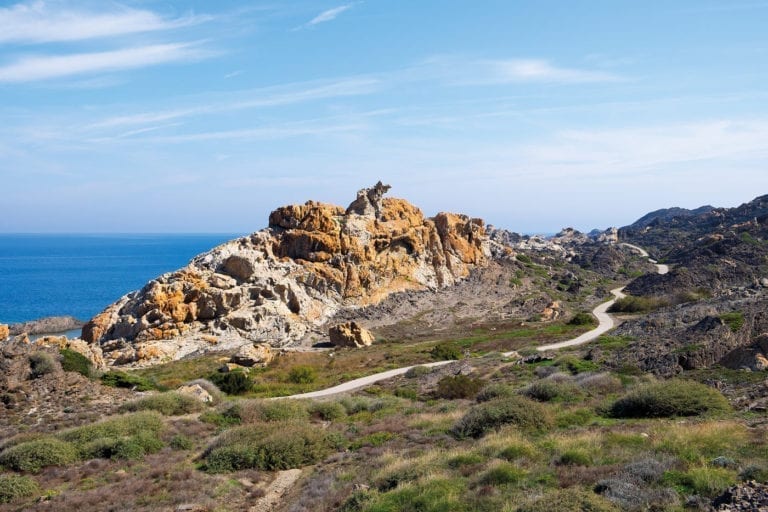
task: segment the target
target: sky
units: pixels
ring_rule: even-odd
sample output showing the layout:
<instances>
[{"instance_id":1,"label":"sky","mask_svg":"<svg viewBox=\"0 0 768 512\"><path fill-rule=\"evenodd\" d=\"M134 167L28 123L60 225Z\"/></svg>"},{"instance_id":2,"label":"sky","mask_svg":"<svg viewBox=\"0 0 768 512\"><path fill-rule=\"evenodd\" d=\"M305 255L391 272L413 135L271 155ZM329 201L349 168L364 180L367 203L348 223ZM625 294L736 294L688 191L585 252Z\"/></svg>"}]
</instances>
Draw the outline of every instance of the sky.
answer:
<instances>
[{"instance_id":1,"label":"sky","mask_svg":"<svg viewBox=\"0 0 768 512\"><path fill-rule=\"evenodd\" d=\"M35 0L0 3L0 232L73 233L253 232L266 226L269 212L278 206L312 200L348 205L358 190L380 180L393 186L390 195L407 199L431 216L442 210L463 213L517 232L555 232L568 225L582 230L627 225L651 210L667 207L736 206L768 191L768 0L647 0L642 2L538 0L180 1L173 0L95 1Z\"/></svg>"}]
</instances>

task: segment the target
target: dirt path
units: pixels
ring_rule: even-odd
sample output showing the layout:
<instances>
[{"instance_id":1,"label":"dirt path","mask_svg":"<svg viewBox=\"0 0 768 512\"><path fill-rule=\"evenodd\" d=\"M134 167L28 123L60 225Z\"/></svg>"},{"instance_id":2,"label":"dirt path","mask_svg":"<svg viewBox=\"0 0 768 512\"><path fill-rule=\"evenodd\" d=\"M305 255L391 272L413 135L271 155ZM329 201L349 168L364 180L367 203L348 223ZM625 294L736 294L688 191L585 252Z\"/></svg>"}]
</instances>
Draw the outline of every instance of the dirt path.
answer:
<instances>
[{"instance_id":1,"label":"dirt path","mask_svg":"<svg viewBox=\"0 0 768 512\"><path fill-rule=\"evenodd\" d=\"M301 469L293 469L278 472L275 479L267 488L263 497L259 498L253 506L249 508L249 512L271 512L280 502L282 497L295 483L301 475Z\"/></svg>"}]
</instances>

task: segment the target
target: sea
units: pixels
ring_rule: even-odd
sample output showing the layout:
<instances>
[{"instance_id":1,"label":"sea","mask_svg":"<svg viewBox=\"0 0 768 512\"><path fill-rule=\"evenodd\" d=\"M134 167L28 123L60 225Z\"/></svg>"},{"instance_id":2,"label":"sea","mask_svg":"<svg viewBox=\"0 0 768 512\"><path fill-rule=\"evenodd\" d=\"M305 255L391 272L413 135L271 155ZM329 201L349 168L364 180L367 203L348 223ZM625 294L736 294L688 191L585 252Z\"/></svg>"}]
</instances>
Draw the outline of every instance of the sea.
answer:
<instances>
[{"instance_id":1,"label":"sea","mask_svg":"<svg viewBox=\"0 0 768 512\"><path fill-rule=\"evenodd\" d=\"M193 257L241 234L53 234L0 234L0 323L13 323L33 320L49 316L70 315L85 322L126 293L139 289L148 281L162 274L185 266Z\"/></svg>"}]
</instances>

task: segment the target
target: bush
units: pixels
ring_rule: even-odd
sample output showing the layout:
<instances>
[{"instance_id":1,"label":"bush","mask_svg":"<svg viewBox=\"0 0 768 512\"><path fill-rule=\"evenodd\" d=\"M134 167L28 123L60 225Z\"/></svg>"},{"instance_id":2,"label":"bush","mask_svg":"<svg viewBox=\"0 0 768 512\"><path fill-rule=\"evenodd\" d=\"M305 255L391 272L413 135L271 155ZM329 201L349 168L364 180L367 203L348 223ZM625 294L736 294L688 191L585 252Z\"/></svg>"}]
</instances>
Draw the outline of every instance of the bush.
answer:
<instances>
[{"instance_id":1,"label":"bush","mask_svg":"<svg viewBox=\"0 0 768 512\"><path fill-rule=\"evenodd\" d=\"M316 416L325 421L334 421L347 416L347 412L345 408L341 403L334 401L318 401L310 404L309 408L309 413L314 416Z\"/></svg>"},{"instance_id":2,"label":"bush","mask_svg":"<svg viewBox=\"0 0 768 512\"><path fill-rule=\"evenodd\" d=\"M429 352L433 359L440 361L449 360L458 360L464 356L461 349L459 346L452 343L441 343L432 348L433 349Z\"/></svg>"},{"instance_id":3,"label":"bush","mask_svg":"<svg viewBox=\"0 0 768 512\"><path fill-rule=\"evenodd\" d=\"M405 377L410 379L419 377L430 374L432 372L432 368L422 365L414 366L408 369L404 375Z\"/></svg>"},{"instance_id":4,"label":"bush","mask_svg":"<svg viewBox=\"0 0 768 512\"><path fill-rule=\"evenodd\" d=\"M453 427L452 432L457 438L469 437L478 438L490 431L497 429L503 425L512 424L522 429L531 430L540 430L554 426L554 421L549 410L543 405L519 396L512 397L496 399L473 406Z\"/></svg>"},{"instance_id":5,"label":"bush","mask_svg":"<svg viewBox=\"0 0 768 512\"><path fill-rule=\"evenodd\" d=\"M232 371L230 372L216 372L209 376L209 380L223 392L230 395L237 395L245 393L251 390L253 385L248 376L244 372L238 371Z\"/></svg>"},{"instance_id":6,"label":"bush","mask_svg":"<svg viewBox=\"0 0 768 512\"><path fill-rule=\"evenodd\" d=\"M236 427L222 434L206 451L204 455L207 470L214 472L233 471L251 468L266 470L280 470L297 468L318 462L327 456L335 446L336 440L327 432L311 425L288 422Z\"/></svg>"},{"instance_id":7,"label":"bush","mask_svg":"<svg viewBox=\"0 0 768 512\"><path fill-rule=\"evenodd\" d=\"M508 463L502 463L488 470L480 479L480 483L483 485L491 485L495 486L507 484L516 483L522 480L526 474L525 470Z\"/></svg>"},{"instance_id":8,"label":"bush","mask_svg":"<svg viewBox=\"0 0 768 512\"><path fill-rule=\"evenodd\" d=\"M674 486L679 490L689 493L693 493L709 497L713 497L719 494L727 488L736 483L736 473L732 470L721 468L700 467L691 469L686 472L673 471L669 471L664 474L663 481Z\"/></svg>"},{"instance_id":9,"label":"bush","mask_svg":"<svg viewBox=\"0 0 768 512\"><path fill-rule=\"evenodd\" d=\"M139 413L128 414L104 420L100 422L63 431L56 436L60 439L72 443L78 446L82 446L92 441L103 438L117 438L134 436L138 433L145 433L158 434L164 427L161 415L154 411L144 411Z\"/></svg>"},{"instance_id":10,"label":"bush","mask_svg":"<svg viewBox=\"0 0 768 512\"><path fill-rule=\"evenodd\" d=\"M694 416L709 413L725 412L730 410L730 405L724 396L718 391L698 382L676 379L670 381L647 384L633 390L613 403L609 411L611 416L625 418L642 418L684 416Z\"/></svg>"},{"instance_id":11,"label":"bush","mask_svg":"<svg viewBox=\"0 0 768 512\"><path fill-rule=\"evenodd\" d=\"M511 386L507 384L500 384L490 384L481 390L476 397L476 402L486 402L497 398L514 396L516 393L515 389Z\"/></svg>"},{"instance_id":12,"label":"bush","mask_svg":"<svg viewBox=\"0 0 768 512\"><path fill-rule=\"evenodd\" d=\"M56 370L56 362L51 354L40 351L39 352L35 352L29 355L29 359L31 374L32 378L38 378L44 375L52 373Z\"/></svg>"},{"instance_id":13,"label":"bush","mask_svg":"<svg viewBox=\"0 0 768 512\"><path fill-rule=\"evenodd\" d=\"M90 360L80 353L69 349L63 349L60 351L61 359L61 364L64 371L69 372L76 372L88 378L92 377L94 373L94 367Z\"/></svg>"},{"instance_id":14,"label":"bush","mask_svg":"<svg viewBox=\"0 0 768 512\"><path fill-rule=\"evenodd\" d=\"M157 389L157 386L151 381L143 377L125 372L112 370L102 375L101 382L105 385L113 387L132 389L138 391L148 391Z\"/></svg>"},{"instance_id":15,"label":"bush","mask_svg":"<svg viewBox=\"0 0 768 512\"><path fill-rule=\"evenodd\" d=\"M730 329L734 333L740 330L744 323L744 317L743 313L739 312L730 312L719 315L719 317Z\"/></svg>"},{"instance_id":16,"label":"bush","mask_svg":"<svg viewBox=\"0 0 768 512\"><path fill-rule=\"evenodd\" d=\"M84 458L101 458L117 460L121 459L128 460L133 460L142 458L145 454L154 453L162 449L163 445L162 441L154 433L148 432L138 432L136 435L116 438L112 437L99 438L84 444L80 450Z\"/></svg>"},{"instance_id":17,"label":"bush","mask_svg":"<svg viewBox=\"0 0 768 512\"><path fill-rule=\"evenodd\" d=\"M594 325L597 323L595 318L592 314L585 312L579 312L567 323L570 325L580 326L589 325Z\"/></svg>"},{"instance_id":18,"label":"bush","mask_svg":"<svg viewBox=\"0 0 768 512\"><path fill-rule=\"evenodd\" d=\"M445 376L439 380L434 394L436 398L451 399L471 398L475 397L484 384L483 380L471 378L465 375L457 375L455 376Z\"/></svg>"},{"instance_id":19,"label":"bush","mask_svg":"<svg viewBox=\"0 0 768 512\"><path fill-rule=\"evenodd\" d=\"M44 467L53 466L61 466L73 463L78 460L78 453L76 447L70 443L51 437L47 437L21 443L7 449L0 453L0 465L18 471L37 473Z\"/></svg>"},{"instance_id":20,"label":"bush","mask_svg":"<svg viewBox=\"0 0 768 512\"><path fill-rule=\"evenodd\" d=\"M599 369L599 364L593 361L582 359L572 356L565 356L558 359L555 364L561 368L567 369L570 373L574 375L585 372L592 372Z\"/></svg>"},{"instance_id":21,"label":"bush","mask_svg":"<svg viewBox=\"0 0 768 512\"><path fill-rule=\"evenodd\" d=\"M169 445L172 449L177 450L190 450L194 447L194 443L192 439L185 435L181 434L177 434L170 439Z\"/></svg>"},{"instance_id":22,"label":"bush","mask_svg":"<svg viewBox=\"0 0 768 512\"><path fill-rule=\"evenodd\" d=\"M301 365L291 368L288 375L288 380L293 383L300 384L308 384L312 383L316 380L317 376L316 371L313 367Z\"/></svg>"},{"instance_id":23,"label":"bush","mask_svg":"<svg viewBox=\"0 0 768 512\"><path fill-rule=\"evenodd\" d=\"M617 300L608 310L609 312L620 313L646 313L651 311L668 305L668 302L664 299L656 297L628 296Z\"/></svg>"},{"instance_id":24,"label":"bush","mask_svg":"<svg viewBox=\"0 0 768 512\"><path fill-rule=\"evenodd\" d=\"M232 407L232 413L240 418L243 423L270 422L292 420L301 420L306 421L309 417L309 413L307 405L304 401L289 399L273 400L247 400L241 401Z\"/></svg>"},{"instance_id":25,"label":"bush","mask_svg":"<svg viewBox=\"0 0 768 512\"><path fill-rule=\"evenodd\" d=\"M555 401L564 402L571 402L582 398L583 394L578 387L569 382L559 382L552 380L547 379L534 382L520 392L521 394L531 399L543 402Z\"/></svg>"},{"instance_id":26,"label":"bush","mask_svg":"<svg viewBox=\"0 0 768 512\"><path fill-rule=\"evenodd\" d=\"M0 503L9 503L17 499L33 496L39 493L40 489L35 480L28 476L10 475L0 475Z\"/></svg>"},{"instance_id":27,"label":"bush","mask_svg":"<svg viewBox=\"0 0 768 512\"><path fill-rule=\"evenodd\" d=\"M167 392L159 394L145 397L123 404L120 408L120 412L133 412L143 410L152 410L157 411L166 416L177 416L201 411L204 407L202 402L192 396L175 392Z\"/></svg>"},{"instance_id":28,"label":"bush","mask_svg":"<svg viewBox=\"0 0 768 512\"><path fill-rule=\"evenodd\" d=\"M543 512L566 511L601 512L616 512L619 510L608 501L594 493L575 488L571 488L554 491L546 494L542 497L530 503L520 506L516 512Z\"/></svg>"}]
</instances>

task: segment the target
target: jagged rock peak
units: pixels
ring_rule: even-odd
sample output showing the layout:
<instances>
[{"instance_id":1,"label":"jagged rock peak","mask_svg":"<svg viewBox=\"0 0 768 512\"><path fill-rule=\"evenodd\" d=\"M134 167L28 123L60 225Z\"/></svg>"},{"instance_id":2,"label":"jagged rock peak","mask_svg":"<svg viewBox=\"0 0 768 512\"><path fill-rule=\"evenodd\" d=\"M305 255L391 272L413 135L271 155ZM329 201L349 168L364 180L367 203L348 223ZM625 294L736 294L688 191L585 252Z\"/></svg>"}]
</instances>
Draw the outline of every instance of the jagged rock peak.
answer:
<instances>
[{"instance_id":1,"label":"jagged rock peak","mask_svg":"<svg viewBox=\"0 0 768 512\"><path fill-rule=\"evenodd\" d=\"M310 201L304 204L279 207L269 215L269 228L224 244L194 258L187 267L156 278L139 291L128 294L93 318L83 329L83 340L101 345L109 362L118 364L180 358L189 353L266 342L275 347L327 338L326 324L339 310L375 304L393 293L411 290L435 289L451 285L468 276L473 268L487 265L492 253L482 220L458 214L442 213L427 219L417 207L402 199L383 197L390 187L379 182L373 187L361 190L350 208Z\"/></svg>"},{"instance_id":2,"label":"jagged rock peak","mask_svg":"<svg viewBox=\"0 0 768 512\"><path fill-rule=\"evenodd\" d=\"M383 196L391 189L391 185L384 185L380 180L373 187L361 189L357 193L357 197L349 206L346 211L346 214L354 213L360 215L378 217L381 211Z\"/></svg>"}]
</instances>

